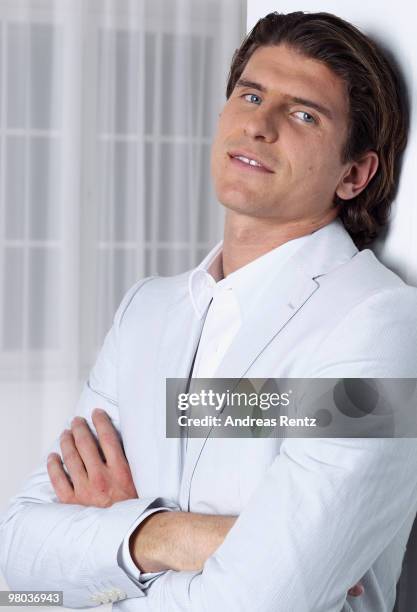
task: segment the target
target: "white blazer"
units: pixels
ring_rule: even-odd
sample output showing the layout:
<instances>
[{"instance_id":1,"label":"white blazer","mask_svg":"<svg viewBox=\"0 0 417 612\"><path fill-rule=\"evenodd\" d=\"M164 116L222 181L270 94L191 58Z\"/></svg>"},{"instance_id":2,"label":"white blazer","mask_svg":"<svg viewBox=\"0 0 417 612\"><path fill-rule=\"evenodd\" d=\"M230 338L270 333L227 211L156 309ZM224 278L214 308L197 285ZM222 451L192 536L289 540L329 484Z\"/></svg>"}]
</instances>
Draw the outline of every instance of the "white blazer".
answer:
<instances>
[{"instance_id":1,"label":"white blazer","mask_svg":"<svg viewBox=\"0 0 417 612\"><path fill-rule=\"evenodd\" d=\"M172 278L148 278L136 284L124 298L81 397L76 413L89 419L94 406L106 409L119 429L140 499L121 502L106 509L59 504L48 479L45 461L31 477L5 513L0 527L1 567L11 589L63 589L65 606L86 608L106 599L116 601L114 609L129 612L254 612L290 612L391 611L405 547L417 507L417 443L415 439L215 439L191 439L182 465L180 440L165 437L165 378L188 376L202 325L195 315L187 290L189 272ZM338 220L311 235L275 278L272 270L264 285L262 306L251 323L241 328L216 372L216 377L417 377L417 289L409 287L377 261L370 249L359 252ZM119 568L121 542L140 515L148 508L164 506L185 511L239 515L238 520L216 553L208 559L201 572L164 572L147 590ZM361 578L365 588L364 596L346 599L347 590ZM58 440L50 450L60 451Z\"/></svg>"}]
</instances>

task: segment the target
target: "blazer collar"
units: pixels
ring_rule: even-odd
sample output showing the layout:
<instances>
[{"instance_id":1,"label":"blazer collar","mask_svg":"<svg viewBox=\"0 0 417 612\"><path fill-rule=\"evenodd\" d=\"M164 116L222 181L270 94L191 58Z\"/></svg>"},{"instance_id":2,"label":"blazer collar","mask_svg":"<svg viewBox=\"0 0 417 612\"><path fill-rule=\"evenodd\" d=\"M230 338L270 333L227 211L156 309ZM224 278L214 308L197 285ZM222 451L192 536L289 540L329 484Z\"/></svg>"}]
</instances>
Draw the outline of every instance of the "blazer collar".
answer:
<instances>
[{"instance_id":1,"label":"blazer collar","mask_svg":"<svg viewBox=\"0 0 417 612\"><path fill-rule=\"evenodd\" d=\"M325 275L350 260L353 256L357 254L358 250L350 236L340 220L338 218L324 227L312 233L309 239L296 255L293 263L301 267L309 278L313 279Z\"/></svg>"}]
</instances>

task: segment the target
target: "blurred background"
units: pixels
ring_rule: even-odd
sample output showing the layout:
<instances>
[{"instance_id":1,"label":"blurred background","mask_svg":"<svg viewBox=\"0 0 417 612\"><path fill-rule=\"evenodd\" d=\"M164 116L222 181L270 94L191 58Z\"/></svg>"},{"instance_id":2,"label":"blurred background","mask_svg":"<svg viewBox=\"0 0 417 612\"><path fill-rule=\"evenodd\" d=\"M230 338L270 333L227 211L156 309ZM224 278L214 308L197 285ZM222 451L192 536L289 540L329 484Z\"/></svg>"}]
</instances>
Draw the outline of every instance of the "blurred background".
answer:
<instances>
[{"instance_id":1,"label":"blurred background","mask_svg":"<svg viewBox=\"0 0 417 612\"><path fill-rule=\"evenodd\" d=\"M0 439L0 513L56 437L74 408L81 388L124 292L139 278L154 274L173 274L193 267L221 237L222 211L213 194L210 181L209 153L216 121L225 98L225 85L232 55L246 31L246 1L239 0L0 0L0 396L2 421Z\"/></svg>"}]
</instances>

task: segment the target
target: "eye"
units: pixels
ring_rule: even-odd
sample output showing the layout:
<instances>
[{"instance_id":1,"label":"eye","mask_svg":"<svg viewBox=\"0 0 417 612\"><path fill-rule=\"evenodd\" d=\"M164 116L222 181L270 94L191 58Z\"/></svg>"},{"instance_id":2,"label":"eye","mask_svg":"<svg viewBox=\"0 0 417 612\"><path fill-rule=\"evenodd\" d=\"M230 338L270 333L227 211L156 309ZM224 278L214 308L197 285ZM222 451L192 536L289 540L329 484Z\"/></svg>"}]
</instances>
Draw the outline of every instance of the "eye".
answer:
<instances>
[{"instance_id":1,"label":"eye","mask_svg":"<svg viewBox=\"0 0 417 612\"><path fill-rule=\"evenodd\" d=\"M312 124L317 123L315 117L308 113L304 111L298 111L294 113L294 114L300 118L302 122L308 123Z\"/></svg>"},{"instance_id":2,"label":"eye","mask_svg":"<svg viewBox=\"0 0 417 612\"><path fill-rule=\"evenodd\" d=\"M256 104L260 104L261 100L261 99L258 95L254 94L244 94L243 97L246 100L251 103Z\"/></svg>"}]
</instances>

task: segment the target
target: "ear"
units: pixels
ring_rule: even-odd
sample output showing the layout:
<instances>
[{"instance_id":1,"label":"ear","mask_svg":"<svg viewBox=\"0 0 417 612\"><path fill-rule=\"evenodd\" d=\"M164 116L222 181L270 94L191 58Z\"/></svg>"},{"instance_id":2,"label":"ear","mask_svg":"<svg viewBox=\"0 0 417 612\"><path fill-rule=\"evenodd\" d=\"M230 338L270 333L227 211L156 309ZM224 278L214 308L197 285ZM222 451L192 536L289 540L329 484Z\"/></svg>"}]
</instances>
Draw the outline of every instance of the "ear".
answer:
<instances>
[{"instance_id":1,"label":"ear","mask_svg":"<svg viewBox=\"0 0 417 612\"><path fill-rule=\"evenodd\" d=\"M349 163L348 169L347 169L339 183L336 190L336 195L343 200L348 200L353 198L360 194L367 186L375 174L378 168L379 162L377 153L373 151L368 151L357 160Z\"/></svg>"}]
</instances>

